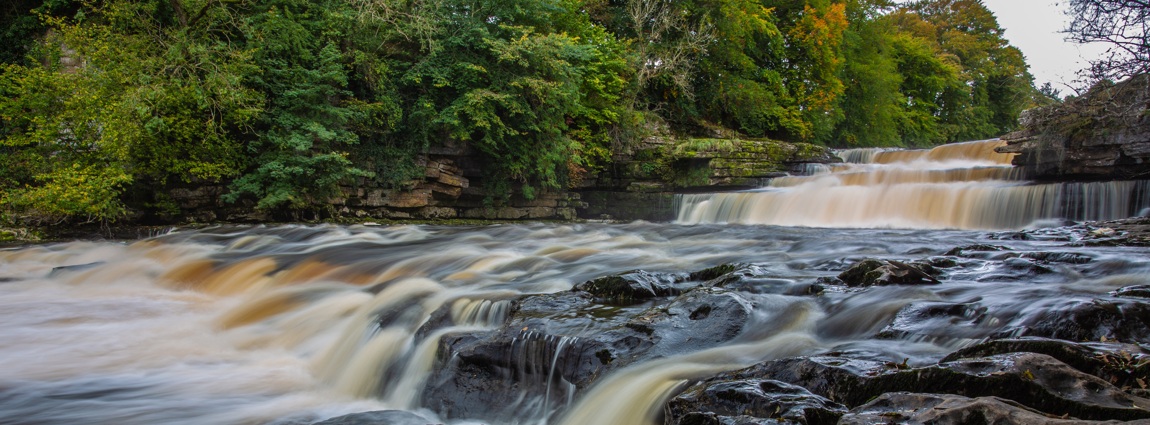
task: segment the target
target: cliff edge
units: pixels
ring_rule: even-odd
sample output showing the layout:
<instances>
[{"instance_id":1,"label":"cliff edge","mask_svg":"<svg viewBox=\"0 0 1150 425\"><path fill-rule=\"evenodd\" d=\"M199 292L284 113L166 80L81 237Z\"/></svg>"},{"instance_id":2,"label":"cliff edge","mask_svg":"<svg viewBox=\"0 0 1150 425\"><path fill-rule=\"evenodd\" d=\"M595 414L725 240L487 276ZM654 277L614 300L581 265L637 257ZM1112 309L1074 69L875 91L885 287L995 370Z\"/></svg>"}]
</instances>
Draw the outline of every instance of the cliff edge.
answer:
<instances>
[{"instance_id":1,"label":"cliff edge","mask_svg":"<svg viewBox=\"0 0 1150 425\"><path fill-rule=\"evenodd\" d=\"M1073 181L1084 180L1133 180L1150 178L1150 110L1150 76L1142 75L1117 83L1100 83L1081 96L1068 99L1062 103L1023 112L1020 130L1003 136L1007 144L995 150L1001 153L1018 153L1012 164L1025 169L1031 179L1042 180Z\"/></svg>"}]
</instances>

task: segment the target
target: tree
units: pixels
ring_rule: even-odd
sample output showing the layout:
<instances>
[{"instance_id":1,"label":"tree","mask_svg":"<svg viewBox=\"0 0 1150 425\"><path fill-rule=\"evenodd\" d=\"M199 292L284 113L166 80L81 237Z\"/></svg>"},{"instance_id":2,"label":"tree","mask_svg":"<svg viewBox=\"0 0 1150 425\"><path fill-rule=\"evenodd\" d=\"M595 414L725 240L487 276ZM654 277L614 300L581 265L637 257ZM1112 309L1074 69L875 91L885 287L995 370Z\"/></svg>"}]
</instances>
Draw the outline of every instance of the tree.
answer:
<instances>
[{"instance_id":1,"label":"tree","mask_svg":"<svg viewBox=\"0 0 1150 425\"><path fill-rule=\"evenodd\" d=\"M929 43L940 54L946 56L945 60L957 66L963 86L951 86L950 89L960 89L962 94L950 90L936 115L948 129L946 141L971 140L997 136L1016 128L1019 115L1022 110L1032 105L1035 97L1032 80L1021 52L1006 41L994 15L978 0L918 0L906 4L896 20L902 29Z\"/></svg>"},{"instance_id":2,"label":"tree","mask_svg":"<svg viewBox=\"0 0 1150 425\"><path fill-rule=\"evenodd\" d=\"M1106 79L1117 80L1144 73L1150 72L1150 41L1147 37L1150 24L1150 1L1142 0L1070 0L1068 13L1072 19L1066 31L1069 40L1080 43L1100 43L1108 46L1108 50L1101 59L1093 60L1085 76L1094 81Z\"/></svg>"},{"instance_id":3,"label":"tree","mask_svg":"<svg viewBox=\"0 0 1150 425\"><path fill-rule=\"evenodd\" d=\"M891 146L901 144L898 124L903 114L906 97L899 91L904 78L899 72L894 46L894 30L887 23L879 18L889 5L886 1L861 0L849 2L847 11L850 24L844 36L844 61L843 74L844 92L839 105L843 119L836 127L831 144L841 146Z\"/></svg>"},{"instance_id":4,"label":"tree","mask_svg":"<svg viewBox=\"0 0 1150 425\"><path fill-rule=\"evenodd\" d=\"M28 64L10 64L0 75L0 145L9 155L0 156L5 175L0 180L7 202L23 217L40 222L114 220L125 212L123 202L129 192L145 194L137 201L149 205L164 201L159 196L170 181L217 180L237 175L245 162L241 151L243 130L259 110L260 96L240 83L248 70L247 54L226 42L227 34L214 38L206 35L225 33L214 6L223 2L210 1L198 8L195 22L178 19L173 9L174 0L86 3L71 19L41 14L41 25L51 29L31 46Z\"/></svg>"},{"instance_id":5,"label":"tree","mask_svg":"<svg viewBox=\"0 0 1150 425\"><path fill-rule=\"evenodd\" d=\"M244 35L254 49L253 62L261 70L246 83L264 93L268 102L256 125L258 138L247 146L257 160L257 166L233 182L232 191L225 199L233 201L246 194L256 195L258 207L264 209L284 207L297 209L311 206L336 193L341 182L371 174L357 167L348 159L350 147L359 143L359 136L350 129L365 116L350 100L348 69L344 65L345 56L339 44L351 18L350 10L335 2L314 2L298 0L267 0L256 4L256 12L249 15L244 26Z\"/></svg>"},{"instance_id":6,"label":"tree","mask_svg":"<svg viewBox=\"0 0 1150 425\"><path fill-rule=\"evenodd\" d=\"M607 140L587 137L590 132L602 132L619 118L625 107L621 103L626 85L620 76L626 72L620 44L609 34L592 25L576 1L549 0L513 3L490 0L447 4L436 12L443 29L435 44L421 53L403 74L401 82L409 110L407 127L412 137L447 137L467 143L479 153L485 164L485 182L495 198L510 196L514 188L530 199L538 189L561 189L575 166L585 166Z\"/></svg>"}]
</instances>

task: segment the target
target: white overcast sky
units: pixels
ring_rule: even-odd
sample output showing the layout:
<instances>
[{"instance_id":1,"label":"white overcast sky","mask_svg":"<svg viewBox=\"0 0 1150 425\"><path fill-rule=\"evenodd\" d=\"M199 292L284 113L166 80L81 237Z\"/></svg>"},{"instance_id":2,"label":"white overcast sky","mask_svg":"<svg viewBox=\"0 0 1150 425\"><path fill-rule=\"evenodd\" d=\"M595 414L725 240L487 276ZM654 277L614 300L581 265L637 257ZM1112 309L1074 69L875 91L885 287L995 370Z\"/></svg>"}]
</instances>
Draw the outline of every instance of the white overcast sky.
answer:
<instances>
[{"instance_id":1,"label":"white overcast sky","mask_svg":"<svg viewBox=\"0 0 1150 425\"><path fill-rule=\"evenodd\" d=\"M1031 72L1035 78L1035 87L1041 87L1044 82L1049 82L1064 95L1074 92L1068 89L1075 77L1077 71L1086 67L1088 59L1099 57L1106 48L1098 45L1080 45L1064 41L1065 34L1061 33L1068 25L1069 18L1065 13L1067 0L982 0L984 5L995 14L999 24L1005 31L1004 37L1014 46L1019 48L1025 56Z\"/></svg>"}]
</instances>

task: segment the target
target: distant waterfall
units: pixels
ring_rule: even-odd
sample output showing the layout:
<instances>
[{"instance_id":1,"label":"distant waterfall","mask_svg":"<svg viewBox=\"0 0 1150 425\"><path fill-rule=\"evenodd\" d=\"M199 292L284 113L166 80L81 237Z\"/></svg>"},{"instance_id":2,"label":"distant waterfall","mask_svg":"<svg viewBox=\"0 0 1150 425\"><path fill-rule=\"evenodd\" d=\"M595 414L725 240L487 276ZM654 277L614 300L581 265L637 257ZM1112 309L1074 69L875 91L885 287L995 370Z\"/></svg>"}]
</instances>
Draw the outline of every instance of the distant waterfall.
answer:
<instances>
[{"instance_id":1,"label":"distant waterfall","mask_svg":"<svg viewBox=\"0 0 1150 425\"><path fill-rule=\"evenodd\" d=\"M1104 220L1133 216L1150 204L1150 181L1132 181L1050 184L1031 184L1009 163L1012 155L993 152L1003 141L992 140L945 145L928 150L851 149L839 153L846 162L802 176L776 178L765 188L747 192L682 195L677 197L678 223L725 223L823 227L859 227L997 229L1021 228L1043 219Z\"/></svg>"}]
</instances>

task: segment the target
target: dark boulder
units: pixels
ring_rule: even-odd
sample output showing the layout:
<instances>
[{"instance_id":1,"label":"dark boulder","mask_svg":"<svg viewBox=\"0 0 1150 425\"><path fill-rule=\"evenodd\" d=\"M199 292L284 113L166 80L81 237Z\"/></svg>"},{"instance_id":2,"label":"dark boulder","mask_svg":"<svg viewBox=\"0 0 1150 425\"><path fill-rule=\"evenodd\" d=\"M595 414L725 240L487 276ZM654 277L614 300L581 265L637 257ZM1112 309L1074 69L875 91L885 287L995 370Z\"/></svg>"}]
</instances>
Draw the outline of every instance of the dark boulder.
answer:
<instances>
[{"instance_id":1,"label":"dark boulder","mask_svg":"<svg viewBox=\"0 0 1150 425\"><path fill-rule=\"evenodd\" d=\"M942 273L929 263L921 262L904 262L893 260L865 259L857 262L836 277L851 287L859 287L893 285L906 285L935 284L940 283L937 277Z\"/></svg>"},{"instance_id":2,"label":"dark boulder","mask_svg":"<svg viewBox=\"0 0 1150 425\"><path fill-rule=\"evenodd\" d=\"M485 417L500 419L509 419L541 414L532 410L531 404L550 403L548 395L554 395L554 400L562 400L573 393L573 385L585 385L616 360L606 348L613 343L617 351L641 350L651 345L651 341L642 333L623 326L627 316L644 309L638 308L600 309L588 293L568 291L562 293L528 296L515 301L508 322L494 330L451 333L440 337L438 351L439 360L422 393L423 405L447 418ZM592 338L571 337L579 326L602 330Z\"/></svg>"},{"instance_id":3,"label":"dark boulder","mask_svg":"<svg viewBox=\"0 0 1150 425\"><path fill-rule=\"evenodd\" d=\"M667 425L744 423L789 423L813 425L833 424L847 411L844 406L812 393L801 387L772 380L749 379L700 383L689 388L668 402L665 408Z\"/></svg>"},{"instance_id":4,"label":"dark boulder","mask_svg":"<svg viewBox=\"0 0 1150 425\"><path fill-rule=\"evenodd\" d=\"M585 292L595 297L598 302L622 305L630 305L640 303L653 298L673 296L679 295L682 291L674 285L685 280L683 276L671 274L660 274L639 270L595 279L576 285L575 290Z\"/></svg>"},{"instance_id":5,"label":"dark boulder","mask_svg":"<svg viewBox=\"0 0 1150 425\"><path fill-rule=\"evenodd\" d=\"M958 425L979 424L1020 425L1095 425L1124 423L1130 424L1135 422L1122 422L1114 420L1104 422L1054 417L1018 404L1010 400L997 397L983 397L971 398L950 394L922 394L898 392L884 394L873 400L852 410L841 418L840 425L865 425L895 423L904 424ZM1135 421L1140 424L1150 424L1150 420Z\"/></svg>"},{"instance_id":6,"label":"dark boulder","mask_svg":"<svg viewBox=\"0 0 1150 425\"><path fill-rule=\"evenodd\" d=\"M741 264L724 264L712 267L702 270L690 273L687 279L694 281L710 281L737 272L750 273L754 274L749 270L753 270L754 266Z\"/></svg>"}]
</instances>

